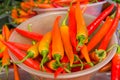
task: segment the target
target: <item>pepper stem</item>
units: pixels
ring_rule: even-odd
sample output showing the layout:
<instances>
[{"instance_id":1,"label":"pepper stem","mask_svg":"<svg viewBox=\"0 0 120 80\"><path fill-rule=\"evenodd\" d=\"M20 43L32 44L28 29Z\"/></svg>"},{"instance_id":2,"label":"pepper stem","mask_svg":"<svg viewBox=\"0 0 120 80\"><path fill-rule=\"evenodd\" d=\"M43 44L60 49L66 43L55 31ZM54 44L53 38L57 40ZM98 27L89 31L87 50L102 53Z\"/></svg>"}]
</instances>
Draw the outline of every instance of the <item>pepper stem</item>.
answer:
<instances>
[{"instance_id":1,"label":"pepper stem","mask_svg":"<svg viewBox=\"0 0 120 80\"><path fill-rule=\"evenodd\" d=\"M71 73L71 71L69 69L65 68L64 69L65 71L69 73Z\"/></svg>"},{"instance_id":2,"label":"pepper stem","mask_svg":"<svg viewBox=\"0 0 120 80\"><path fill-rule=\"evenodd\" d=\"M85 36L84 35L80 35L79 37L78 35L78 40L77 51L82 47L85 41Z\"/></svg>"},{"instance_id":3,"label":"pepper stem","mask_svg":"<svg viewBox=\"0 0 120 80\"><path fill-rule=\"evenodd\" d=\"M114 18L116 14L116 11L109 16L112 18Z\"/></svg>"},{"instance_id":4,"label":"pepper stem","mask_svg":"<svg viewBox=\"0 0 120 80\"><path fill-rule=\"evenodd\" d=\"M84 65L82 61L78 56L79 55L74 55L75 58L73 58L79 60L79 61L81 64L81 70L82 70Z\"/></svg>"},{"instance_id":5,"label":"pepper stem","mask_svg":"<svg viewBox=\"0 0 120 80\"><path fill-rule=\"evenodd\" d=\"M118 54L120 54L120 46L118 46L117 51Z\"/></svg>"},{"instance_id":6,"label":"pepper stem","mask_svg":"<svg viewBox=\"0 0 120 80\"><path fill-rule=\"evenodd\" d=\"M31 32L32 32L31 25L32 27L32 24L28 24L28 31ZM34 40L32 40L32 44L35 45L36 43L36 41Z\"/></svg>"},{"instance_id":7,"label":"pepper stem","mask_svg":"<svg viewBox=\"0 0 120 80\"><path fill-rule=\"evenodd\" d=\"M75 0L72 0L70 3L70 7L71 7L73 3Z\"/></svg>"},{"instance_id":8,"label":"pepper stem","mask_svg":"<svg viewBox=\"0 0 120 80\"><path fill-rule=\"evenodd\" d=\"M13 63L18 64L22 63L29 58L32 58L34 55L34 53L30 51L29 51L27 55L21 60Z\"/></svg>"},{"instance_id":9,"label":"pepper stem","mask_svg":"<svg viewBox=\"0 0 120 80\"><path fill-rule=\"evenodd\" d=\"M111 51L114 47L119 47L119 45L117 44L113 44L110 48L105 51L107 52Z\"/></svg>"},{"instance_id":10,"label":"pepper stem","mask_svg":"<svg viewBox=\"0 0 120 80\"><path fill-rule=\"evenodd\" d=\"M99 58L99 62L101 62L106 56L107 55L105 50L99 49L101 50L97 50L96 48L95 52Z\"/></svg>"},{"instance_id":11,"label":"pepper stem","mask_svg":"<svg viewBox=\"0 0 120 80\"><path fill-rule=\"evenodd\" d=\"M41 53L41 54L43 57L41 61L40 66L42 68L44 68L44 64L47 60L46 61L46 57L48 53L48 51L47 50L43 50Z\"/></svg>"},{"instance_id":12,"label":"pepper stem","mask_svg":"<svg viewBox=\"0 0 120 80\"><path fill-rule=\"evenodd\" d=\"M28 28L29 32L32 32L31 25L32 27L32 24L28 24Z\"/></svg>"},{"instance_id":13,"label":"pepper stem","mask_svg":"<svg viewBox=\"0 0 120 80\"><path fill-rule=\"evenodd\" d=\"M66 24L67 19L68 17L68 13L67 13L62 23L62 26L65 26Z\"/></svg>"},{"instance_id":14,"label":"pepper stem","mask_svg":"<svg viewBox=\"0 0 120 80\"><path fill-rule=\"evenodd\" d=\"M75 67L80 67L78 66L82 67L82 64L74 64L70 67L74 68Z\"/></svg>"},{"instance_id":15,"label":"pepper stem","mask_svg":"<svg viewBox=\"0 0 120 80\"><path fill-rule=\"evenodd\" d=\"M95 65L91 62L87 63L91 66L93 66Z\"/></svg>"},{"instance_id":16,"label":"pepper stem","mask_svg":"<svg viewBox=\"0 0 120 80\"><path fill-rule=\"evenodd\" d=\"M62 64L60 62L61 55L59 54L55 54L54 57L60 67Z\"/></svg>"}]
</instances>

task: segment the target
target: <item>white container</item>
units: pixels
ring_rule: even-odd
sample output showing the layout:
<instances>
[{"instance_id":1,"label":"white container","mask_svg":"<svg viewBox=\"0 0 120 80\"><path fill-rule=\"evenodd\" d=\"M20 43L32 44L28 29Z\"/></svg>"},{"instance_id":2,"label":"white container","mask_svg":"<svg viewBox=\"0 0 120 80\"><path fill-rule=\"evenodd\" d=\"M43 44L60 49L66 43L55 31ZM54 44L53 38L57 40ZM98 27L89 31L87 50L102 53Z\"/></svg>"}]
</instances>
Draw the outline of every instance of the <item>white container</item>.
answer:
<instances>
[{"instance_id":1,"label":"white container","mask_svg":"<svg viewBox=\"0 0 120 80\"><path fill-rule=\"evenodd\" d=\"M87 9L86 7L85 13L95 16L97 16L101 13L103 4L107 2L107 1L104 0L104 1L94 3L88 4L87 3ZM34 8L33 10L37 12L39 14L47 12L60 11L66 11L70 8L68 7L63 7L59 8L52 8L46 9ZM86 5L81 5L81 8L85 7Z\"/></svg>"},{"instance_id":2,"label":"white container","mask_svg":"<svg viewBox=\"0 0 120 80\"><path fill-rule=\"evenodd\" d=\"M61 11L59 12L52 12L39 15L36 16L24 22L17 27L18 28L25 30L29 30L27 28L28 24L32 24L33 25L32 27L32 31L35 32L41 33L43 34L49 31L50 31L57 16L62 16L62 19L61 20L65 17L66 13L66 11ZM71 73L63 74L58 75L58 76L56 80L90 80L91 76L92 76L101 68L111 60L114 55L116 51L116 48L115 48L111 50L108 54L106 58L107 59L105 59L101 62L96 65L95 66L88 69L76 72ZM37 80L54 80L54 74L35 70L29 67L24 64L18 64L19 67L28 72L34 75L39 79ZM10 39L9 40L9 41L13 41L17 42L30 44L31 42L31 40L26 38L22 36L16 32L14 31L11 35ZM85 21L87 25L91 23L91 22L96 18L90 15L84 14ZM115 34L114 34L109 45L111 45L117 43L117 39ZM18 59L9 51L10 56L13 61L18 61Z\"/></svg>"},{"instance_id":3,"label":"white container","mask_svg":"<svg viewBox=\"0 0 120 80\"><path fill-rule=\"evenodd\" d=\"M14 80L14 69L10 68L12 69L9 69L8 74L8 78L5 71L1 72L0 75L0 80ZM21 69L18 69L20 78L20 80L33 80L34 79L35 80L35 77L27 72ZM24 76L23 77L23 75L24 75Z\"/></svg>"}]
</instances>

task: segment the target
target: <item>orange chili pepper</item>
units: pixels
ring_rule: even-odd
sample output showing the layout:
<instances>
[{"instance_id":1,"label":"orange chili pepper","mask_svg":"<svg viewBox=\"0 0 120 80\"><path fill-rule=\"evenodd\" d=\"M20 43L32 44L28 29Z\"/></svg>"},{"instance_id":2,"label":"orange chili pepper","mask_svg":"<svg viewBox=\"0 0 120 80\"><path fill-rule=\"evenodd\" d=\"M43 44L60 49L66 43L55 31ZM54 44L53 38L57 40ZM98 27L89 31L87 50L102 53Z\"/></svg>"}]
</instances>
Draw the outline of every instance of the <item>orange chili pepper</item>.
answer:
<instances>
[{"instance_id":1,"label":"orange chili pepper","mask_svg":"<svg viewBox=\"0 0 120 80\"><path fill-rule=\"evenodd\" d=\"M56 60L51 60L51 61L47 63L47 67L54 71L60 66L58 65Z\"/></svg>"},{"instance_id":2,"label":"orange chili pepper","mask_svg":"<svg viewBox=\"0 0 120 80\"><path fill-rule=\"evenodd\" d=\"M14 80L20 80L20 78L18 68L16 64L13 64L14 72Z\"/></svg>"},{"instance_id":3,"label":"orange chili pepper","mask_svg":"<svg viewBox=\"0 0 120 80\"><path fill-rule=\"evenodd\" d=\"M29 17L35 16L37 13L36 12L31 10L30 8L29 10L27 10L28 15L29 13Z\"/></svg>"},{"instance_id":4,"label":"orange chili pepper","mask_svg":"<svg viewBox=\"0 0 120 80\"><path fill-rule=\"evenodd\" d=\"M65 52L70 62L70 65L71 67L74 61L74 55L71 42L70 41L69 29L67 25L66 26L66 22L68 15L68 13L63 21L62 26L60 28L61 35L63 43L65 50Z\"/></svg>"},{"instance_id":5,"label":"orange chili pepper","mask_svg":"<svg viewBox=\"0 0 120 80\"><path fill-rule=\"evenodd\" d=\"M80 50L78 49L84 45L85 42L86 44L88 41L88 33L87 29L84 18L83 17L82 10L80 8L80 4L81 3L77 2L75 10L75 15L77 26L77 33L76 37L78 41L77 50Z\"/></svg>"},{"instance_id":6,"label":"orange chili pepper","mask_svg":"<svg viewBox=\"0 0 120 80\"><path fill-rule=\"evenodd\" d=\"M0 43L0 58L4 57L3 56L3 51L4 51L6 47L1 41ZM2 34L0 34L0 40L4 40Z\"/></svg>"},{"instance_id":7,"label":"orange chili pepper","mask_svg":"<svg viewBox=\"0 0 120 80\"><path fill-rule=\"evenodd\" d=\"M81 47L81 52L88 64L89 63L92 67L93 65L90 59L87 47L86 45L83 45L82 49Z\"/></svg>"},{"instance_id":8,"label":"orange chili pepper","mask_svg":"<svg viewBox=\"0 0 120 80\"><path fill-rule=\"evenodd\" d=\"M10 31L7 25L3 25L2 30L2 34L4 38L5 41L9 41L8 40L10 36Z\"/></svg>"},{"instance_id":9,"label":"orange chili pepper","mask_svg":"<svg viewBox=\"0 0 120 80\"><path fill-rule=\"evenodd\" d=\"M27 17L22 17L24 18L20 18L14 19L14 22L17 24L19 24L27 20L28 19L30 18Z\"/></svg>"},{"instance_id":10,"label":"orange chili pepper","mask_svg":"<svg viewBox=\"0 0 120 80\"><path fill-rule=\"evenodd\" d=\"M39 51L39 52L42 56L43 57L41 62L40 65L43 69L43 64L46 62L47 56L49 52L49 49L51 41L51 32L47 32L43 37L40 42L38 47Z\"/></svg>"},{"instance_id":11,"label":"orange chili pepper","mask_svg":"<svg viewBox=\"0 0 120 80\"><path fill-rule=\"evenodd\" d=\"M7 76L8 76L8 67L10 64L10 57L8 53L8 49L6 47L3 53L2 64L2 68L0 69L5 68Z\"/></svg>"},{"instance_id":12,"label":"orange chili pepper","mask_svg":"<svg viewBox=\"0 0 120 80\"><path fill-rule=\"evenodd\" d=\"M49 2L50 4L50 0L44 0L44 3L48 4Z\"/></svg>"},{"instance_id":13,"label":"orange chili pepper","mask_svg":"<svg viewBox=\"0 0 120 80\"><path fill-rule=\"evenodd\" d=\"M34 1L32 0L28 1L25 1L20 3L20 7L24 10L25 10L25 11L34 7L35 5Z\"/></svg>"},{"instance_id":14,"label":"orange chili pepper","mask_svg":"<svg viewBox=\"0 0 120 80\"><path fill-rule=\"evenodd\" d=\"M15 28L11 28L10 31L10 35L11 35Z\"/></svg>"},{"instance_id":15,"label":"orange chili pepper","mask_svg":"<svg viewBox=\"0 0 120 80\"><path fill-rule=\"evenodd\" d=\"M55 19L54 25L52 31L52 55L53 57L58 63L60 66L60 61L63 57L64 55L64 51L63 44L60 31L58 24L61 17L62 16L57 16L56 21Z\"/></svg>"},{"instance_id":16,"label":"orange chili pepper","mask_svg":"<svg viewBox=\"0 0 120 80\"><path fill-rule=\"evenodd\" d=\"M30 15L28 13L21 9L18 9L19 17L24 17Z\"/></svg>"},{"instance_id":17,"label":"orange chili pepper","mask_svg":"<svg viewBox=\"0 0 120 80\"><path fill-rule=\"evenodd\" d=\"M91 38L87 46L89 52L90 51L103 39L103 38L110 28L113 21L113 19L108 16L109 17L107 17L105 22L95 35Z\"/></svg>"},{"instance_id":18,"label":"orange chili pepper","mask_svg":"<svg viewBox=\"0 0 120 80\"><path fill-rule=\"evenodd\" d=\"M13 8L11 12L12 19L13 18L18 18L18 12L16 8Z\"/></svg>"},{"instance_id":19,"label":"orange chili pepper","mask_svg":"<svg viewBox=\"0 0 120 80\"><path fill-rule=\"evenodd\" d=\"M45 9L46 8L53 8L55 7L51 4L47 4L43 3L41 4L36 4L37 7Z\"/></svg>"}]
</instances>

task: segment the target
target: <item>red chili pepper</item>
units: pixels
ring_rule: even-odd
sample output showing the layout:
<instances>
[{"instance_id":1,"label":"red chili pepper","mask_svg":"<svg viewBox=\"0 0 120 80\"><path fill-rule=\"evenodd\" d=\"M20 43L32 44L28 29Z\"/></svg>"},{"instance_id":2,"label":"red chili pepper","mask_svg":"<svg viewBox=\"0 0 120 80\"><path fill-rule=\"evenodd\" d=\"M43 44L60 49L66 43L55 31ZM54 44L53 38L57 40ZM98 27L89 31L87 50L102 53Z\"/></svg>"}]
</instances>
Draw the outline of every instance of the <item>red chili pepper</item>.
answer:
<instances>
[{"instance_id":1,"label":"red chili pepper","mask_svg":"<svg viewBox=\"0 0 120 80\"><path fill-rule=\"evenodd\" d=\"M111 80L120 80L120 47L119 45L117 51L112 60L112 64L111 73Z\"/></svg>"},{"instance_id":2,"label":"red chili pepper","mask_svg":"<svg viewBox=\"0 0 120 80\"><path fill-rule=\"evenodd\" d=\"M114 18L109 30L108 31L107 33L101 42L98 48L99 49L95 51L95 53L99 59L99 62L103 60L107 54L106 55L106 50L110 41L112 36L113 36L113 34L117 28L118 26L119 19L120 15L120 5L117 5L117 9L115 18ZM93 51L93 53L94 53L94 52Z\"/></svg>"},{"instance_id":3,"label":"red chili pepper","mask_svg":"<svg viewBox=\"0 0 120 80\"><path fill-rule=\"evenodd\" d=\"M64 68L63 67L59 67L59 69L58 67L54 74L54 78L56 78L58 75L64 71Z\"/></svg>"},{"instance_id":4,"label":"red chili pepper","mask_svg":"<svg viewBox=\"0 0 120 80\"><path fill-rule=\"evenodd\" d=\"M52 3L52 5L56 8L62 8L62 6L61 6L56 3Z\"/></svg>"},{"instance_id":5,"label":"red chili pepper","mask_svg":"<svg viewBox=\"0 0 120 80\"><path fill-rule=\"evenodd\" d=\"M65 56L61 59L61 63L69 63L69 60L67 56Z\"/></svg>"},{"instance_id":6,"label":"red chili pepper","mask_svg":"<svg viewBox=\"0 0 120 80\"><path fill-rule=\"evenodd\" d=\"M84 67L84 69L87 69L91 67L91 65L89 64L85 64Z\"/></svg>"},{"instance_id":7,"label":"red chili pepper","mask_svg":"<svg viewBox=\"0 0 120 80\"><path fill-rule=\"evenodd\" d=\"M69 27L69 31L71 43L75 50L76 50L77 43L76 38L77 30L76 23L75 14L75 10L74 6L71 6L70 9L68 18L69 24L68 22Z\"/></svg>"},{"instance_id":8,"label":"red chili pepper","mask_svg":"<svg viewBox=\"0 0 120 80\"><path fill-rule=\"evenodd\" d=\"M7 46L10 51L19 59L21 60L22 59L27 55L26 53L20 50L14 46L10 44L7 42L1 40L2 43ZM33 61L35 60L28 58L30 59L25 60L23 63L32 68L38 70L40 70L39 63L37 61Z\"/></svg>"},{"instance_id":9,"label":"red chili pepper","mask_svg":"<svg viewBox=\"0 0 120 80\"><path fill-rule=\"evenodd\" d=\"M45 66L44 67L46 72L51 73L53 73L53 71L49 68Z\"/></svg>"},{"instance_id":10,"label":"red chili pepper","mask_svg":"<svg viewBox=\"0 0 120 80\"><path fill-rule=\"evenodd\" d=\"M71 68L71 72L76 72L81 70L80 66L76 67Z\"/></svg>"},{"instance_id":11,"label":"red chili pepper","mask_svg":"<svg viewBox=\"0 0 120 80\"><path fill-rule=\"evenodd\" d=\"M25 44L17 42L7 42L14 46L22 50L26 51L33 45L27 44Z\"/></svg>"},{"instance_id":12,"label":"red chili pepper","mask_svg":"<svg viewBox=\"0 0 120 80\"><path fill-rule=\"evenodd\" d=\"M31 39L39 41L42 39L43 35L38 33L26 31L18 28L14 29L23 36L24 36Z\"/></svg>"},{"instance_id":13,"label":"red chili pepper","mask_svg":"<svg viewBox=\"0 0 120 80\"><path fill-rule=\"evenodd\" d=\"M120 5L117 5L117 10L116 15L109 30L102 41L98 49L101 49L106 50L106 49L108 45L110 40L118 26L119 19L120 15Z\"/></svg>"},{"instance_id":14,"label":"red chili pepper","mask_svg":"<svg viewBox=\"0 0 120 80\"><path fill-rule=\"evenodd\" d=\"M88 32L89 37L100 24L103 19L105 19L108 14L113 10L114 6L114 4L112 4L102 12L94 21L87 26Z\"/></svg>"}]
</instances>

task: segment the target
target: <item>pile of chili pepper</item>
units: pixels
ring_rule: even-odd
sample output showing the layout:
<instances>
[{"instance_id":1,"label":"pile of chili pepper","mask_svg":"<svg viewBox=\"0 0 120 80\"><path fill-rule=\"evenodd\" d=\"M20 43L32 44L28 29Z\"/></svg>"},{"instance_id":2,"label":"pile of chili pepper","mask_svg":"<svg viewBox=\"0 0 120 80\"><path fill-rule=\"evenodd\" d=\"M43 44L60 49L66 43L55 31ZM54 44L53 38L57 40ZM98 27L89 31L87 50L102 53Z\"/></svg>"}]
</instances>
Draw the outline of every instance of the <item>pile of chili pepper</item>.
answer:
<instances>
[{"instance_id":1,"label":"pile of chili pepper","mask_svg":"<svg viewBox=\"0 0 120 80\"><path fill-rule=\"evenodd\" d=\"M38 14L34 11L32 9L35 5L33 0L30 0L26 1L19 2L20 4L19 6L17 3L15 7L14 5L14 7L11 11L11 20L12 22L10 23L14 24L18 24L17 25L21 23L34 16Z\"/></svg>"},{"instance_id":2,"label":"pile of chili pepper","mask_svg":"<svg viewBox=\"0 0 120 80\"><path fill-rule=\"evenodd\" d=\"M120 74L119 74L119 71L120 71L120 42L119 45L117 45L117 51L116 51L116 54L114 56L111 62L111 80L119 80L120 79ZM114 27L115 25L118 25L118 22L117 21L119 21L119 18L120 18L120 5L119 4L117 4L117 14L116 14L116 17L114 21L115 24L114 24ZM118 38L118 42L119 42L119 38ZM118 32L119 33L119 32ZM119 37L119 36L118 37Z\"/></svg>"},{"instance_id":3,"label":"pile of chili pepper","mask_svg":"<svg viewBox=\"0 0 120 80\"><path fill-rule=\"evenodd\" d=\"M87 26L83 16L83 11L81 10L79 0L75 5L71 5L70 8L71 9L67 12L65 17L63 21L62 22L61 26L59 26L59 23L61 19L61 16L57 16L55 20L52 28L51 31L48 32L43 35L39 33L31 32L33 31L28 31L17 28L14 30L24 37L30 38L31 39L35 41L35 44L24 44L16 42L5 41L1 39L1 43L5 45L20 61L17 61L13 63L19 64L23 63L28 66L36 70L47 71L45 72L54 73L54 74L55 79L59 74L65 73L69 73L83 70L87 68L89 68L99 63L106 58L108 52L108 45L118 25L118 24L120 13L119 5L118 4L117 11L118 12L115 12L111 15L109 15L112 11L114 7L114 4L112 4L107 8L92 22ZM99 30L98 30L95 35L90 35L95 32L98 28L99 26ZM100 26L100 25L105 18L105 22ZM68 19L68 24L67 22ZM57 1L59 0L55 0Z\"/></svg>"},{"instance_id":4,"label":"pile of chili pepper","mask_svg":"<svg viewBox=\"0 0 120 80\"><path fill-rule=\"evenodd\" d=\"M2 42L0 42L0 72L6 72L6 79L8 79L9 68L12 68L13 66L12 66L11 58L10 57L8 52L8 48ZM13 28L9 28L9 26L5 24L2 26L2 32L0 33L0 40L7 41L9 40L9 38L14 29ZM17 76L20 76L16 74L16 78L18 78ZM13 71L16 72L17 68L16 68L16 70ZM15 79L15 80L18 80L18 79ZM16 65L16 64L13 64ZM17 67L17 66L16 67ZM17 72L18 73L18 72Z\"/></svg>"},{"instance_id":5,"label":"pile of chili pepper","mask_svg":"<svg viewBox=\"0 0 120 80\"><path fill-rule=\"evenodd\" d=\"M77 2L78 1L81 3L79 4L86 4L98 2L102 1L103 0L36 0L35 4L38 5L35 7L42 9L55 8L59 8L66 7L70 6L71 2L72 2L74 6Z\"/></svg>"},{"instance_id":6,"label":"pile of chili pepper","mask_svg":"<svg viewBox=\"0 0 120 80\"><path fill-rule=\"evenodd\" d=\"M71 2L72 2L74 6L77 2L78 1L82 4L87 4L92 3L99 2L102 0L27 0L19 2L20 6L19 4L19 7L17 3L16 6L12 9L11 14L12 24L17 24L17 25L21 23L34 16L37 15L36 9L35 11L34 8L46 9L51 8L60 8L64 7L68 6L66 7L70 6Z\"/></svg>"}]
</instances>

